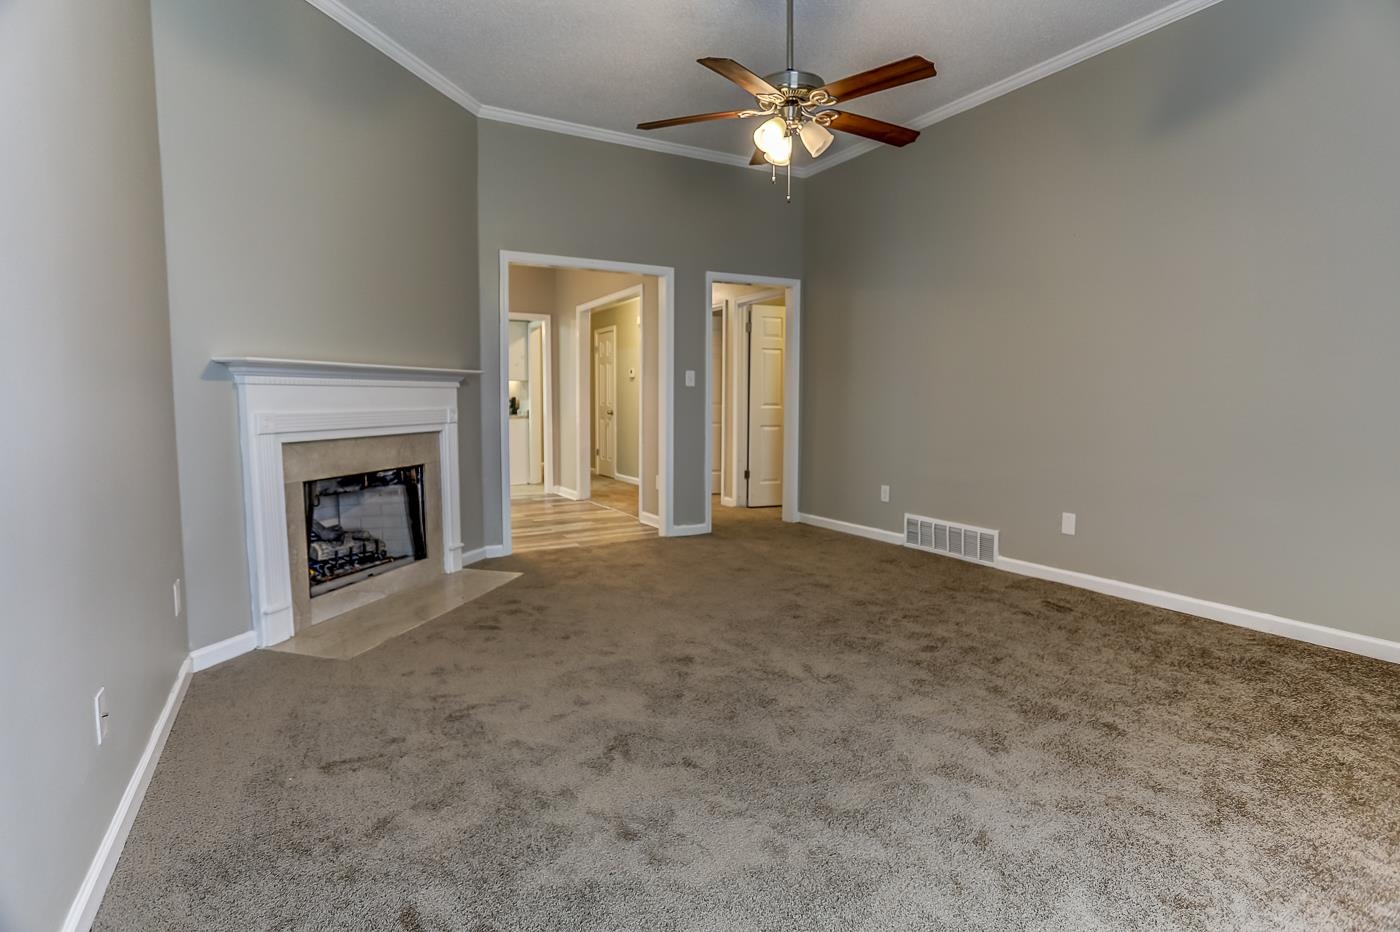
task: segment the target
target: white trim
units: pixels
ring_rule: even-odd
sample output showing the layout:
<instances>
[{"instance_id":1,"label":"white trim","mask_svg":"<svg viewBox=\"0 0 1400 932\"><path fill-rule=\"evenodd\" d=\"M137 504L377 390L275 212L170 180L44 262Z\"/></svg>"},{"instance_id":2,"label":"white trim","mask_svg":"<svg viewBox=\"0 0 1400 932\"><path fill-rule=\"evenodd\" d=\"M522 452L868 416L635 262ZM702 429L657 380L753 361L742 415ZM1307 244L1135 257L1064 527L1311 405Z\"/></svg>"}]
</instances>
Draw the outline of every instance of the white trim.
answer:
<instances>
[{"instance_id":1,"label":"white trim","mask_svg":"<svg viewBox=\"0 0 1400 932\"><path fill-rule=\"evenodd\" d=\"M192 673L192 660L187 656L180 667L165 704L154 725L151 735L121 798L60 929L64 932L87 932L95 918L159 759L186 692Z\"/></svg>"},{"instance_id":2,"label":"white trim","mask_svg":"<svg viewBox=\"0 0 1400 932\"><path fill-rule=\"evenodd\" d=\"M555 485L555 474L553 434L556 414L553 409L552 384L552 366L553 317L549 314L525 313L510 314L509 319L538 322L542 325L542 396L544 400L542 440L544 469L543 484L547 490Z\"/></svg>"},{"instance_id":3,"label":"white trim","mask_svg":"<svg viewBox=\"0 0 1400 932\"><path fill-rule=\"evenodd\" d=\"M467 376L481 373L480 369L455 369L265 357L225 357L213 357L211 361L225 366L239 381L250 384L324 384L320 380L333 379L335 385L344 385L356 379L364 379L376 384L387 382L412 385L416 383L459 383Z\"/></svg>"},{"instance_id":4,"label":"white trim","mask_svg":"<svg viewBox=\"0 0 1400 932\"><path fill-rule=\"evenodd\" d=\"M462 556L462 565L465 567L476 563L488 558L487 548L483 547L467 551L463 551Z\"/></svg>"},{"instance_id":5,"label":"white trim","mask_svg":"<svg viewBox=\"0 0 1400 932\"><path fill-rule=\"evenodd\" d=\"M713 303L713 291L715 284L763 285L786 289L786 318L784 372L784 446L782 520L786 522L799 522L800 402L801 312L802 304L801 279L707 271L705 278L705 296L706 320L704 392L706 416L704 420L705 433L704 446L705 517L704 528L712 528L713 508L711 481L712 441L708 412L713 364L713 342L709 335L708 325ZM736 464L735 481L735 499L738 495L740 472ZM740 406L737 397L735 403L736 425ZM738 305L750 304L747 295Z\"/></svg>"},{"instance_id":6,"label":"white trim","mask_svg":"<svg viewBox=\"0 0 1400 932\"><path fill-rule=\"evenodd\" d=\"M1079 572L1056 568L999 556L995 567L1008 572L1065 584L1152 606L1227 624L1400 664L1400 643L1270 614Z\"/></svg>"},{"instance_id":7,"label":"white trim","mask_svg":"<svg viewBox=\"0 0 1400 932\"><path fill-rule=\"evenodd\" d=\"M680 525L673 526L670 536L678 537L707 535L712 532L711 526L708 523L704 524Z\"/></svg>"},{"instance_id":8,"label":"white trim","mask_svg":"<svg viewBox=\"0 0 1400 932\"><path fill-rule=\"evenodd\" d=\"M924 129L1123 45L1214 5L1221 0L1178 0L1168 6L1117 29L948 103L904 123L915 129ZM800 168L794 168L793 174L798 177L808 177L881 147L879 143L862 140L844 146L830 157L806 163Z\"/></svg>"},{"instance_id":9,"label":"white trim","mask_svg":"<svg viewBox=\"0 0 1400 932\"><path fill-rule=\"evenodd\" d=\"M619 473L615 473L614 478L622 482L636 486L640 486L640 481L639 477L630 476Z\"/></svg>"},{"instance_id":10,"label":"white trim","mask_svg":"<svg viewBox=\"0 0 1400 932\"><path fill-rule=\"evenodd\" d=\"M640 511L638 519L642 524L658 529L662 526L659 517L651 512Z\"/></svg>"},{"instance_id":11,"label":"white trim","mask_svg":"<svg viewBox=\"0 0 1400 932\"><path fill-rule=\"evenodd\" d=\"M721 505L727 507L737 507L737 503L735 498L731 496L725 496L721 494L720 499ZM798 520L801 520L800 516Z\"/></svg>"},{"instance_id":12,"label":"white trim","mask_svg":"<svg viewBox=\"0 0 1400 932\"><path fill-rule=\"evenodd\" d=\"M339 0L305 0L310 4L447 97L478 117L482 112L483 106L476 98L363 18L343 5Z\"/></svg>"},{"instance_id":13,"label":"white trim","mask_svg":"<svg viewBox=\"0 0 1400 932\"><path fill-rule=\"evenodd\" d=\"M483 119L527 127L540 130L661 153L691 158L748 169L750 158L731 153L678 143L656 136L644 136L515 111L487 105L482 107L477 115Z\"/></svg>"},{"instance_id":14,"label":"white trim","mask_svg":"<svg viewBox=\"0 0 1400 932\"><path fill-rule=\"evenodd\" d=\"M749 166L747 156L678 143L659 137L602 128L482 104L471 94L337 0L305 0L462 107L482 119L511 124L608 143L750 169L768 171L766 166ZM1209 7L1221 0L1178 0L1164 8L906 122L915 129L923 129L1127 43ZM827 157L792 167L793 177L806 178L878 148L879 144L862 140L851 143Z\"/></svg>"},{"instance_id":15,"label":"white trim","mask_svg":"<svg viewBox=\"0 0 1400 932\"><path fill-rule=\"evenodd\" d=\"M190 656L194 672L199 672L256 649L257 645L257 632L250 630L221 641L191 651Z\"/></svg>"},{"instance_id":16,"label":"white trim","mask_svg":"<svg viewBox=\"0 0 1400 932\"><path fill-rule=\"evenodd\" d=\"M656 414L656 430L660 438L658 446L660 481L658 500L661 536L669 536L674 514L671 499L674 488L674 389L672 374L674 355L675 271L673 267L505 250L499 252L499 314L498 397L493 400L482 392L483 423L488 426L493 416L500 426L501 462L501 543L493 545L505 555L511 552L508 420L505 416L507 370L510 266L514 264L634 274L659 278L658 300L658 376L660 409ZM579 478L581 486L586 480L586 473Z\"/></svg>"},{"instance_id":17,"label":"white trim","mask_svg":"<svg viewBox=\"0 0 1400 932\"><path fill-rule=\"evenodd\" d=\"M505 557L510 555L510 551L499 545L488 545L484 548L486 558L489 559Z\"/></svg>"},{"instance_id":18,"label":"white trim","mask_svg":"<svg viewBox=\"0 0 1400 932\"><path fill-rule=\"evenodd\" d=\"M1079 572L1042 565L999 555L994 564L977 564L1018 575L1042 579L1200 618L1377 659L1400 664L1400 643L1262 612ZM903 545L903 534L818 516L803 514L800 519L805 523L843 533Z\"/></svg>"},{"instance_id":19,"label":"white trim","mask_svg":"<svg viewBox=\"0 0 1400 932\"><path fill-rule=\"evenodd\" d=\"M547 489L547 493L556 495L571 500L580 500L580 496L577 490L557 485Z\"/></svg>"},{"instance_id":20,"label":"white trim","mask_svg":"<svg viewBox=\"0 0 1400 932\"><path fill-rule=\"evenodd\" d=\"M575 387L575 427L578 485L578 497L585 500L591 498L591 476L594 469L593 440L596 411L591 403L594 358L591 316L593 311L636 300L638 304L638 314L641 319L639 342L638 467L640 472L645 461L646 440L650 433L646 428L645 406L646 372L646 334L643 284L638 284L575 306L575 328L578 378ZM643 508L643 493L638 480L638 510ZM589 411L589 418L586 424L582 414L586 406ZM585 339L585 320L589 338Z\"/></svg>"},{"instance_id":21,"label":"white trim","mask_svg":"<svg viewBox=\"0 0 1400 932\"><path fill-rule=\"evenodd\" d=\"M824 517L802 513L798 517L799 522L816 527L890 544L902 545L904 541L903 534Z\"/></svg>"}]
</instances>

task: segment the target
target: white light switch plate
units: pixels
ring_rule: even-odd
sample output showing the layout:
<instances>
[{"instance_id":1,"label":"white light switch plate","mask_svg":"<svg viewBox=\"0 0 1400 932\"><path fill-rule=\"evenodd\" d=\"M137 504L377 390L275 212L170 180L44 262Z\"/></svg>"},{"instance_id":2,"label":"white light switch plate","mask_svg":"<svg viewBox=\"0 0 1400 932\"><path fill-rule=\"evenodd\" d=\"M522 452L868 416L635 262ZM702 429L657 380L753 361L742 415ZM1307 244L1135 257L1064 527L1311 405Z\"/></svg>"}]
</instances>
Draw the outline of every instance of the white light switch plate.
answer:
<instances>
[{"instance_id":1,"label":"white light switch plate","mask_svg":"<svg viewBox=\"0 0 1400 932\"><path fill-rule=\"evenodd\" d=\"M695 370L685 370L685 383L686 387L695 387L696 383L696 375Z\"/></svg>"},{"instance_id":2,"label":"white light switch plate","mask_svg":"<svg viewBox=\"0 0 1400 932\"><path fill-rule=\"evenodd\" d=\"M1076 535L1077 518L1075 513L1062 513L1062 527L1061 525L1062 534L1072 536Z\"/></svg>"},{"instance_id":3,"label":"white light switch plate","mask_svg":"<svg viewBox=\"0 0 1400 932\"><path fill-rule=\"evenodd\" d=\"M94 710L97 745L103 744L109 732L108 723L108 713L105 692L105 687L98 690L94 697Z\"/></svg>"},{"instance_id":4,"label":"white light switch plate","mask_svg":"<svg viewBox=\"0 0 1400 932\"><path fill-rule=\"evenodd\" d=\"M890 486L886 485L882 485L880 488L880 501L887 504L890 500Z\"/></svg>"}]
</instances>

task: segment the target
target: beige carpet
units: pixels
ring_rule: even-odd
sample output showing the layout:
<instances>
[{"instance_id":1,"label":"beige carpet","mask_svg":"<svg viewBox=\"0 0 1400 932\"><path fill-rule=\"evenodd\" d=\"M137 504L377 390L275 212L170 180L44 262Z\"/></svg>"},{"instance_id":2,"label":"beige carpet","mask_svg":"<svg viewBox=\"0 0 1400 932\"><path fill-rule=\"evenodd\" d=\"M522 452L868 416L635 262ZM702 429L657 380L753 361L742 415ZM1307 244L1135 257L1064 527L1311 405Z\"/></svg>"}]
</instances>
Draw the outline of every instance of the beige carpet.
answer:
<instances>
[{"instance_id":1,"label":"beige carpet","mask_svg":"<svg viewBox=\"0 0 1400 932\"><path fill-rule=\"evenodd\" d=\"M95 924L98 930L465 930L473 932L728 930L1151 929L1397 929L1400 916L1400 668L913 551L725 510L712 536L543 552L492 564L525 576L356 658L339 664L263 651L196 675Z\"/></svg>"},{"instance_id":2,"label":"beige carpet","mask_svg":"<svg viewBox=\"0 0 1400 932\"><path fill-rule=\"evenodd\" d=\"M282 652L327 659L348 660L461 606L517 578L520 573L473 569L469 568L434 580L424 585L383 596L376 595L372 601L309 627L271 649Z\"/></svg>"}]
</instances>

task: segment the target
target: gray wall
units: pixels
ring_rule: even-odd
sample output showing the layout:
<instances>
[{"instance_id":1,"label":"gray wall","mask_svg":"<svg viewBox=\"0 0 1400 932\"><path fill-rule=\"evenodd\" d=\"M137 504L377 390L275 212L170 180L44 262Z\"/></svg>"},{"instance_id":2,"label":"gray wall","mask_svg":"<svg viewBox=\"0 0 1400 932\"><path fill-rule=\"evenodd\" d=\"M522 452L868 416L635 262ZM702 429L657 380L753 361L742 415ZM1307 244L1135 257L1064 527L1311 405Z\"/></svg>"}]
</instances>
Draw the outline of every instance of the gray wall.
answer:
<instances>
[{"instance_id":1,"label":"gray wall","mask_svg":"<svg viewBox=\"0 0 1400 932\"><path fill-rule=\"evenodd\" d=\"M224 3L154 0L155 42L169 249L172 342L192 647L200 647L249 630L251 625L234 389L211 355L244 354L471 368L477 364L476 119L306 3L270 0ZM460 398L463 541L468 549L482 545L480 517L479 383L469 378Z\"/></svg>"},{"instance_id":2,"label":"gray wall","mask_svg":"<svg viewBox=\"0 0 1400 932\"><path fill-rule=\"evenodd\" d=\"M802 273L801 227L807 196L800 183L790 206L762 173L482 120L479 126L481 344L499 346L499 256L501 249L586 258L638 262L676 268L676 358L673 370L676 404L676 479L674 521L694 525L704 519L704 444L709 407L700 386L684 388L683 370L703 372L710 299L703 282L706 270L797 277ZM504 409L499 394L499 362L496 352L483 353L483 451L486 538L500 540L500 475L499 420Z\"/></svg>"},{"instance_id":3,"label":"gray wall","mask_svg":"<svg viewBox=\"0 0 1400 932\"><path fill-rule=\"evenodd\" d=\"M171 585L182 575L163 235L149 8L143 0L48 0L0 4L0 219L0 295L4 332L0 352L0 435L8 439L0 464L1 590L4 594L4 648L0 652L0 878L0 929L53 930L62 922L148 740L186 653L183 621L174 616ZM103 685L109 698L110 735L97 747L91 701Z\"/></svg>"},{"instance_id":4,"label":"gray wall","mask_svg":"<svg viewBox=\"0 0 1400 932\"><path fill-rule=\"evenodd\" d=\"M873 153L809 181L804 321L802 510L897 531L905 510L1002 529L1006 555L1392 639L1400 638L1396 529L1400 522L1400 437L1394 411L1400 392L1400 261L1400 134L1395 90L1400 84L1400 5L1376 0L1229 0L1164 30L932 128L909 150ZM1060 512L1078 513L1079 536L1059 535ZM879 504L881 482L893 485L893 502Z\"/></svg>"}]
</instances>

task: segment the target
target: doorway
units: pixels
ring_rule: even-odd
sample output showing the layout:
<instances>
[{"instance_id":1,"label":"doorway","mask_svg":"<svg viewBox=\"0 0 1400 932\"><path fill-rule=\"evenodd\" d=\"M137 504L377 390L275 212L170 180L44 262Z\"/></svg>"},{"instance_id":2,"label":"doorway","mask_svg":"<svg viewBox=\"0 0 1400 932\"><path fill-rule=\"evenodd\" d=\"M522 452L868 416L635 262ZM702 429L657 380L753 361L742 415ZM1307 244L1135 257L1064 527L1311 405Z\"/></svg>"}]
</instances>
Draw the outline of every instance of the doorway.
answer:
<instances>
[{"instance_id":1,"label":"doorway","mask_svg":"<svg viewBox=\"0 0 1400 932\"><path fill-rule=\"evenodd\" d=\"M609 326L593 329L593 381L592 385L594 434L593 451L594 456L593 471L598 476L617 479L617 380L616 376L617 326Z\"/></svg>"},{"instance_id":2,"label":"doorway","mask_svg":"<svg viewBox=\"0 0 1400 932\"><path fill-rule=\"evenodd\" d=\"M554 466L552 449L547 440L552 434L553 424L551 315L538 313L518 312L508 316L507 389L508 440L511 452L509 477L512 494L519 494L522 486L530 486L532 491L542 491L554 483Z\"/></svg>"},{"instance_id":3,"label":"doorway","mask_svg":"<svg viewBox=\"0 0 1400 932\"><path fill-rule=\"evenodd\" d=\"M708 277L710 320L706 371L710 404L706 447L712 507L781 508L783 521L798 521L797 414L799 378L797 353L800 312L800 282L790 279L710 273Z\"/></svg>"},{"instance_id":4,"label":"doorway","mask_svg":"<svg viewBox=\"0 0 1400 932\"><path fill-rule=\"evenodd\" d=\"M669 268L503 251L501 255L501 386L503 400L510 400L510 319L540 308L549 320L541 339L550 353L543 446L549 458L545 482L531 496L512 496L511 467L521 454L510 447L510 412L503 410L501 458L501 545L487 548L489 555L565 546L589 545L673 533L669 496L673 481L674 439L666 431L676 394L667 377L675 275Z\"/></svg>"}]
</instances>

